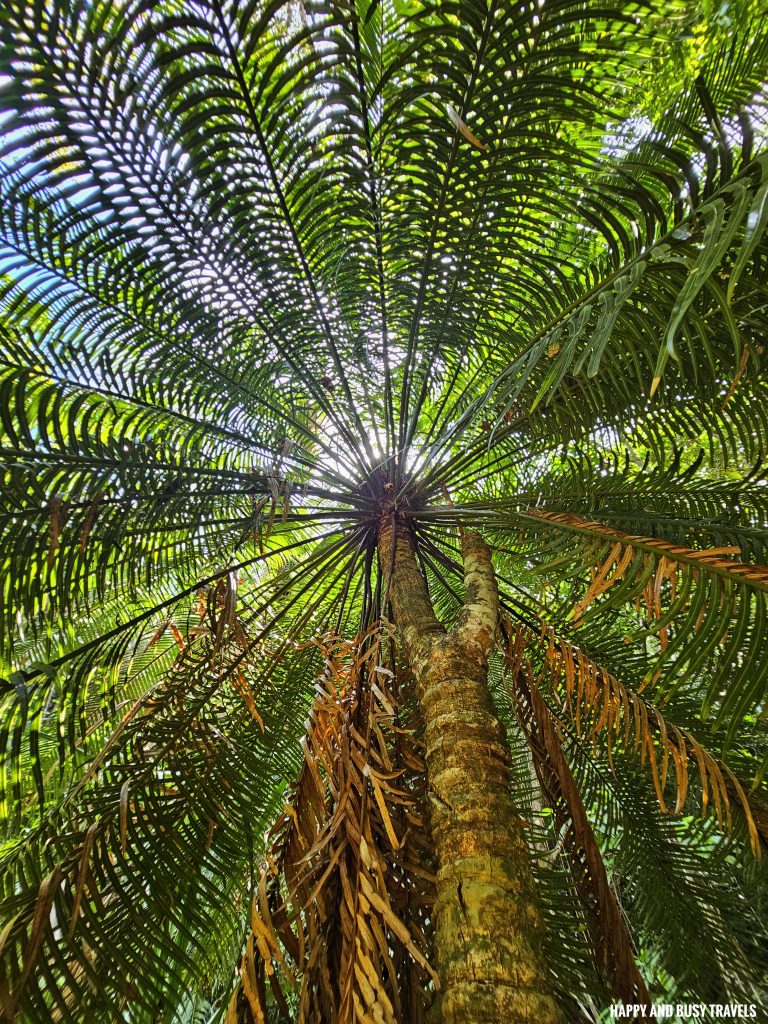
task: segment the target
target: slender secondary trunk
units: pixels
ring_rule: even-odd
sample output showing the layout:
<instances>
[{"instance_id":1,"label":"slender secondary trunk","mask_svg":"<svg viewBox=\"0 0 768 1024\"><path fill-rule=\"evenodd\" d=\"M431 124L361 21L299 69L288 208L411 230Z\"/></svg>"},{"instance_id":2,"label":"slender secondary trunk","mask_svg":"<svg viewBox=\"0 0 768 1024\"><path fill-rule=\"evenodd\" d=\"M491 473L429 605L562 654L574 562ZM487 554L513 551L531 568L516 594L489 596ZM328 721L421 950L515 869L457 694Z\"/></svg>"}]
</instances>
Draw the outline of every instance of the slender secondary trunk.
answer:
<instances>
[{"instance_id":1,"label":"slender secondary trunk","mask_svg":"<svg viewBox=\"0 0 768 1024\"><path fill-rule=\"evenodd\" d=\"M393 613L410 666L416 676L425 729L426 759L431 805L431 828L438 859L437 896L434 910L436 967L441 983L436 1015L441 1024L553 1024L560 1020L541 950L543 928L521 822L512 802L507 749L502 728L494 713L488 686L487 667L497 628L498 594L488 547L477 532L466 530L461 541L467 594L456 626L448 633L435 617L425 580L416 560L413 538L407 525L383 522L378 550L385 573L392 567L389 591Z\"/></svg>"}]
</instances>

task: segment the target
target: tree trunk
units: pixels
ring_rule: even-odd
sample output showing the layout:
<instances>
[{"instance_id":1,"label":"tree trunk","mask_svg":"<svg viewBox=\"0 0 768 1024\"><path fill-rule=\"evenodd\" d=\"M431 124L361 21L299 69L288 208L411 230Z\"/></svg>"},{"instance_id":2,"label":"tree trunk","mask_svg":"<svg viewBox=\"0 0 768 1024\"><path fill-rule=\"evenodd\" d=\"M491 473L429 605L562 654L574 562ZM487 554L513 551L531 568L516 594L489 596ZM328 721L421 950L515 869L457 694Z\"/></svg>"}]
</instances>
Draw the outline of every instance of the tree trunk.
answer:
<instances>
[{"instance_id":1,"label":"tree trunk","mask_svg":"<svg viewBox=\"0 0 768 1024\"><path fill-rule=\"evenodd\" d=\"M408 525L384 521L380 535L379 555L385 575L392 568L389 590L393 613L416 684L424 722L433 838L438 857L437 896L435 908L435 965L441 981L436 1018L443 1024L554 1024L561 1021L541 952L543 927L521 823L512 802L506 743L488 690L487 667L497 628L498 595L490 553L480 534L467 530L462 537L466 599L455 627L448 633L435 617L425 580L416 560L414 542Z\"/></svg>"}]
</instances>

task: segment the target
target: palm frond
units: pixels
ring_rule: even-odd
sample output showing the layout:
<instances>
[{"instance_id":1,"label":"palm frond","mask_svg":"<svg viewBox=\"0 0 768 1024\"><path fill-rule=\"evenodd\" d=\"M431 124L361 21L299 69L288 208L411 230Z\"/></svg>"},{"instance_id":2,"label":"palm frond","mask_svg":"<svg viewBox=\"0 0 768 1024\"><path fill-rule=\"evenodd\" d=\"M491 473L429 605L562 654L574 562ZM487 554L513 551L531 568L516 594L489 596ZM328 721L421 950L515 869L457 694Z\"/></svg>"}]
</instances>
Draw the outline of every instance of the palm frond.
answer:
<instances>
[{"instance_id":1,"label":"palm frond","mask_svg":"<svg viewBox=\"0 0 768 1024\"><path fill-rule=\"evenodd\" d=\"M702 813L706 813L711 800L719 828L732 831L732 806L744 816L753 853L758 856L768 848L758 802L754 815L747 791L726 763L718 760L688 731L666 720L662 713L637 693L629 689L550 629L542 636L543 674L549 688L575 726L577 735L593 739L605 735L607 764L612 765L612 743L640 754L641 766L646 764L662 811L666 813L665 792L673 791L675 800L674 813L681 814L685 807L694 761L701 781L700 794ZM509 656L519 661L532 636L519 626ZM675 782L672 788L670 766L674 772Z\"/></svg>"},{"instance_id":2,"label":"palm frond","mask_svg":"<svg viewBox=\"0 0 768 1024\"><path fill-rule=\"evenodd\" d=\"M521 666L522 652L510 650L508 655L516 682L516 695L521 723L529 738L536 772L546 799L555 817L554 824L566 849L577 890L587 913L595 958L614 995L623 1003L650 1006L651 998L635 961L635 952L627 926L610 886L599 848L563 753L551 718L535 687L529 665Z\"/></svg>"},{"instance_id":3,"label":"palm frond","mask_svg":"<svg viewBox=\"0 0 768 1024\"><path fill-rule=\"evenodd\" d=\"M548 976L565 1019L595 1020L617 985L625 993L761 1002L765 864L745 849L765 844L765 682L768 404L765 384L768 269L768 27L758 0L734 0L718 9L680 1L503 3L498 0L50 0L8 0L0 14L0 655L0 901L0 1006L8 1019L183 1024L317 1019L423 1021L431 998L432 862L415 688L388 621L391 586L376 554L381 527L395 520L411 529L436 616L449 627L464 606L460 532L481 529L491 547L503 608L538 676L514 704L495 654L488 679L511 750L510 777L550 932L543 941ZM623 949L617 969L600 957L594 907Z\"/></svg>"},{"instance_id":4,"label":"palm frond","mask_svg":"<svg viewBox=\"0 0 768 1024\"><path fill-rule=\"evenodd\" d=\"M395 678L391 669L380 663L382 638L380 631L352 645L329 636L320 642L325 668L316 686L303 748L305 760L289 804L271 832L272 843L251 910L252 937L240 965L240 986L231 997L229 1014L234 1021L243 1020L239 1006L248 1005L255 1020L264 1019L267 1004L255 988L265 969L276 1000L288 1016L288 1007L276 971L296 988L298 1018L304 1021L366 1018L424 1020L432 984L439 984L427 961L434 876L430 869L430 844L425 832L423 789L414 773L424 768L404 729L395 725L398 703L387 681Z\"/></svg>"}]
</instances>

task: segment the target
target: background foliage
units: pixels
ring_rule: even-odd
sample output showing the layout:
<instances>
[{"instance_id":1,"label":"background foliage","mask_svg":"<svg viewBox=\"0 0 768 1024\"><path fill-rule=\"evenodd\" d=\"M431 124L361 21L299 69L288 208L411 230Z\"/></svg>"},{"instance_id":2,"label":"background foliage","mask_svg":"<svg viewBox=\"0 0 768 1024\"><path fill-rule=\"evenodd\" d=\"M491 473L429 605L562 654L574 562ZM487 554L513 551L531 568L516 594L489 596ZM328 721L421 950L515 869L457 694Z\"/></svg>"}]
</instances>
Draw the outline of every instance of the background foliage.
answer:
<instances>
[{"instance_id":1,"label":"background foliage","mask_svg":"<svg viewBox=\"0 0 768 1024\"><path fill-rule=\"evenodd\" d=\"M449 622L461 596L456 524L476 525L494 546L510 645L516 636L554 720L651 993L659 999L760 1002L765 990L766 692L767 397L768 25L756 0L725 3L459 0L9 0L0 15L0 390L2 469L2 706L0 999L6 1016L34 1020L208 1021L232 1005L265 838L303 761L301 741L332 636L359 637L386 613L385 573L374 557L377 521L394 499L412 515L436 608ZM514 755L514 780L551 929L547 954L568 1019L591 1019L610 997L575 888L563 832L541 791L500 657L493 686Z\"/></svg>"}]
</instances>

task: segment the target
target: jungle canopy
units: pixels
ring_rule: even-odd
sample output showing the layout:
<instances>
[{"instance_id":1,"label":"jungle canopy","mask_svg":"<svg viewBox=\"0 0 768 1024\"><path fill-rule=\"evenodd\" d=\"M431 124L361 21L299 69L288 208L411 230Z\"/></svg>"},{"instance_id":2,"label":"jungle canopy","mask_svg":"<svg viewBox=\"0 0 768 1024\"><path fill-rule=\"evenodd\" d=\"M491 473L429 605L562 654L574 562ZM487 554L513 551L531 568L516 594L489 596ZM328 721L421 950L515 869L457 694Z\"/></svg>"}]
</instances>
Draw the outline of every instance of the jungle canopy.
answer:
<instances>
[{"instance_id":1,"label":"jungle canopy","mask_svg":"<svg viewBox=\"0 0 768 1024\"><path fill-rule=\"evenodd\" d=\"M0 617L0 1013L11 1022L387 1024L594 1022L613 1000L753 1004L766 1021L768 806L765 799L768 590L768 235L768 22L759 2L524 0L6 0L0 15L0 398L2 613Z\"/></svg>"}]
</instances>

